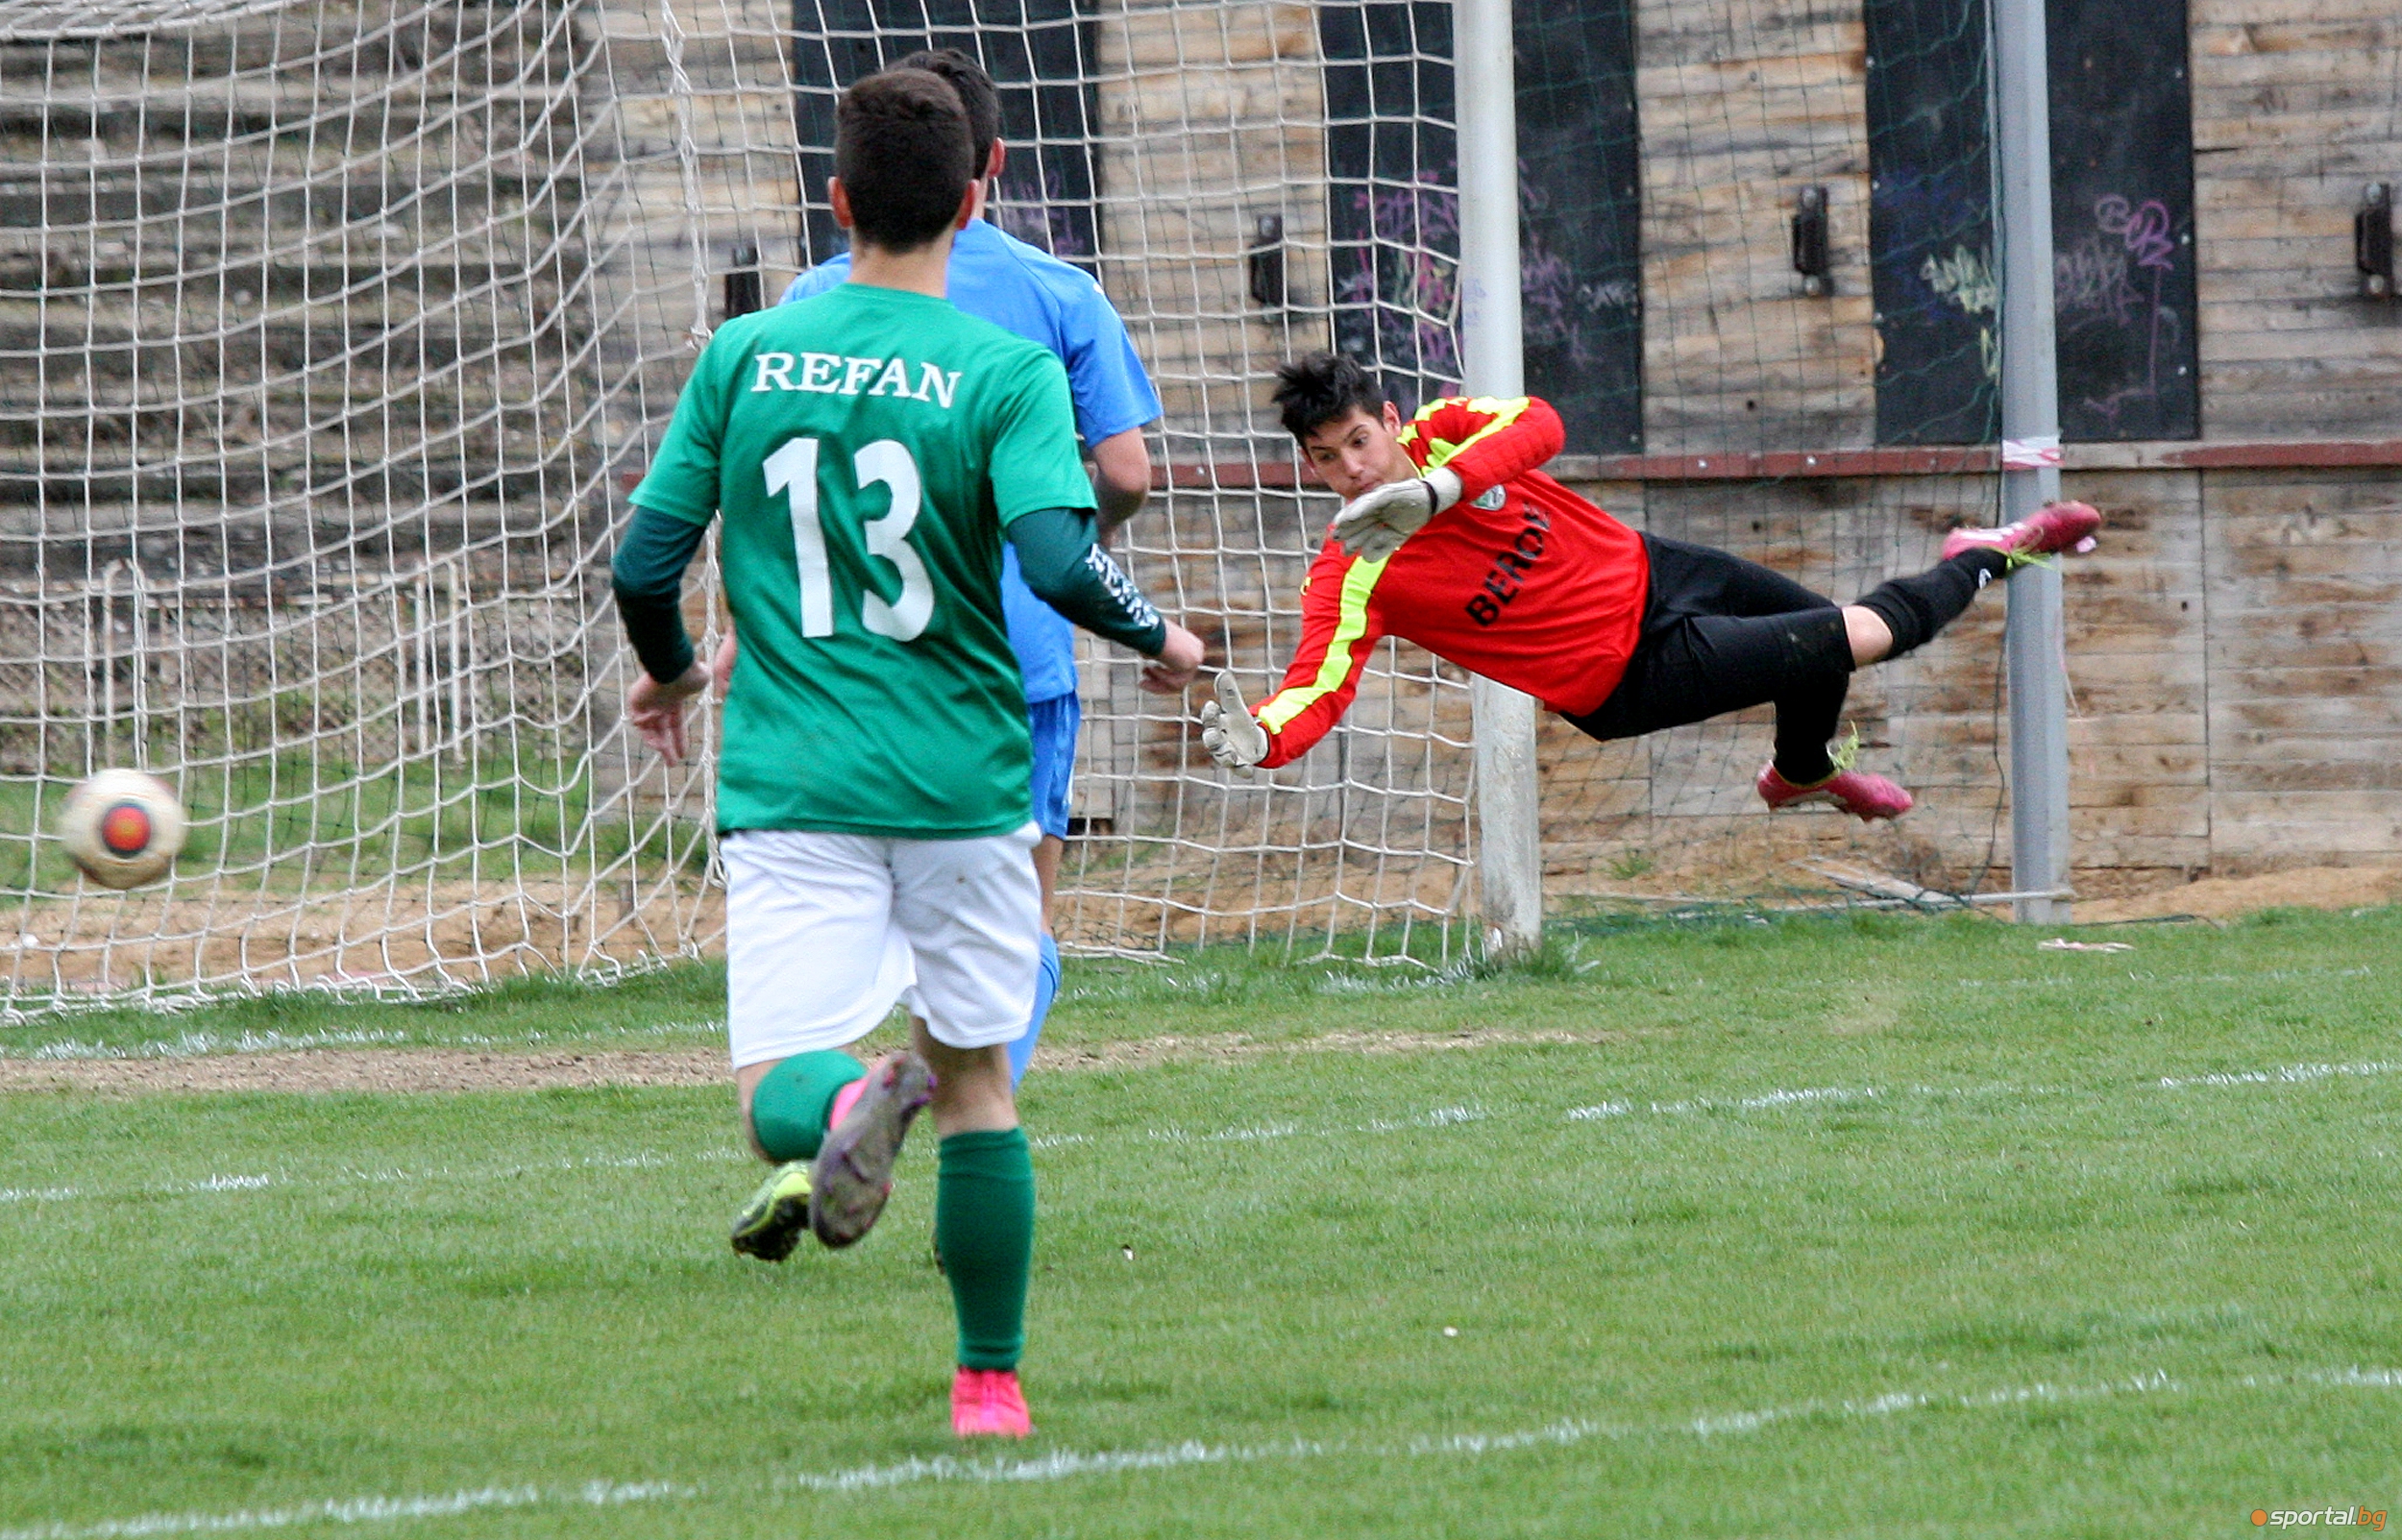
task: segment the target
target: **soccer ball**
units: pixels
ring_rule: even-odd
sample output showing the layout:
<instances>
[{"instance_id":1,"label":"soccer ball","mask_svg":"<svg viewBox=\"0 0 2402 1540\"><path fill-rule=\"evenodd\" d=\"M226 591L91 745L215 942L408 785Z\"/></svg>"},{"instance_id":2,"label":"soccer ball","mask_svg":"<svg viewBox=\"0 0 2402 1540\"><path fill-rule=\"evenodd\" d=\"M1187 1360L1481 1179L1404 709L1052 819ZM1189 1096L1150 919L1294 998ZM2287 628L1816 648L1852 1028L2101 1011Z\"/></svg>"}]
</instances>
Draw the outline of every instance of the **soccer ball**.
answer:
<instances>
[{"instance_id":1,"label":"soccer ball","mask_svg":"<svg viewBox=\"0 0 2402 1540\"><path fill-rule=\"evenodd\" d=\"M174 792L160 780L135 770L112 769L97 772L78 785L68 795L59 821L59 834L70 858L93 881L113 890L129 889L153 880L165 873L185 842L185 811Z\"/></svg>"}]
</instances>

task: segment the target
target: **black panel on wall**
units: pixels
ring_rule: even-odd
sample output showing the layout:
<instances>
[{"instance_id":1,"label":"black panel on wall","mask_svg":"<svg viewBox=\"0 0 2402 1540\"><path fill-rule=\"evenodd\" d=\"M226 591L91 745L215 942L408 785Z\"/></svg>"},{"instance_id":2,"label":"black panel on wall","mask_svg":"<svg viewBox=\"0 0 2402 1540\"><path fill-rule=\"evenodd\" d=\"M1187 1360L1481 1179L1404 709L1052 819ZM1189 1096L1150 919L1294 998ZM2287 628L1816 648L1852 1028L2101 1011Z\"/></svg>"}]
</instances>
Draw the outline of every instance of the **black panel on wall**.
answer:
<instances>
[{"instance_id":1,"label":"black panel on wall","mask_svg":"<svg viewBox=\"0 0 2402 1540\"><path fill-rule=\"evenodd\" d=\"M2192 117L2186 0L2047 0L2059 403L2065 438L2076 441L2194 438L2199 431Z\"/></svg>"},{"instance_id":2,"label":"black panel on wall","mask_svg":"<svg viewBox=\"0 0 2402 1540\"><path fill-rule=\"evenodd\" d=\"M2047 0L2058 384L2063 437L2071 441L2192 438L2198 434L2192 124L2185 0ZM1997 436L1998 324L1987 115L1987 32L1984 0L1866 0L1874 282L1879 341L1877 432L1879 443L1978 443Z\"/></svg>"},{"instance_id":3,"label":"black panel on wall","mask_svg":"<svg viewBox=\"0 0 2402 1540\"><path fill-rule=\"evenodd\" d=\"M1376 370L1387 394L1408 413L1422 401L1453 391L1461 378L1455 321L1458 303L1458 156L1452 58L1452 5L1446 0L1411 3L1327 4L1317 8L1326 103L1332 300L1336 349Z\"/></svg>"},{"instance_id":4,"label":"black panel on wall","mask_svg":"<svg viewBox=\"0 0 2402 1540\"><path fill-rule=\"evenodd\" d=\"M1641 448L1641 277L1631 0L1575 0L1567 5L1517 9L1516 53L1526 384L1561 411L1572 452L1624 452ZM1406 408L1458 386L1458 156L1450 3L1323 4L1317 10L1327 99L1330 219L1336 347L1379 370L1388 394Z\"/></svg>"},{"instance_id":5,"label":"black panel on wall","mask_svg":"<svg viewBox=\"0 0 2402 1540\"><path fill-rule=\"evenodd\" d=\"M1995 275L1986 61L1988 34L1984 0L1866 0L1868 135L1870 152L1872 282L1877 332L1876 437L1879 444L1973 444L1992 441L1998 432L1998 294Z\"/></svg>"},{"instance_id":6,"label":"black panel on wall","mask_svg":"<svg viewBox=\"0 0 2402 1540\"><path fill-rule=\"evenodd\" d=\"M821 262L847 248L825 202L825 181L832 173L836 102L844 86L924 47L957 47L979 61L995 81L1002 109L1001 134L1010 150L993 206L997 222L1012 234L1088 267L1099 252L1095 164L1090 142L1100 122L1091 71L1091 22L1079 18L1076 0L796 0L795 114L802 181L802 250L807 261Z\"/></svg>"},{"instance_id":7,"label":"black panel on wall","mask_svg":"<svg viewBox=\"0 0 2402 1540\"><path fill-rule=\"evenodd\" d=\"M1631 0L1579 0L1573 4L1518 6L1514 29L1518 149L1520 158L1525 373L1530 391L1550 400L1563 417L1570 448L1579 452L1632 452L1642 445L1642 279L1639 232L1639 152Z\"/></svg>"}]
</instances>

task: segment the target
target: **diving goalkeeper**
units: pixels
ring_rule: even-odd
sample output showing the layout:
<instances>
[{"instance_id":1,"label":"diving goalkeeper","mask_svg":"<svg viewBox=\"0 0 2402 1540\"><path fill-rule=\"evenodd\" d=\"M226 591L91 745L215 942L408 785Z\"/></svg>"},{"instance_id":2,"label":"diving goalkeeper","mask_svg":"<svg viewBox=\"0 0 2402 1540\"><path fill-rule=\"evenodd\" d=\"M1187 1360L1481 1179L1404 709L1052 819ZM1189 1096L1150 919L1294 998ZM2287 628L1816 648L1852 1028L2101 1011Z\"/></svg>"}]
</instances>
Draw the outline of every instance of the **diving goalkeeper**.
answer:
<instances>
[{"instance_id":1,"label":"diving goalkeeper","mask_svg":"<svg viewBox=\"0 0 2402 1540\"><path fill-rule=\"evenodd\" d=\"M2059 502L2006 527L1951 531L1937 565L1840 606L1775 572L1718 550L1634 531L1538 471L1563 445L1560 419L1541 399L1435 401L1406 424L1361 365L1317 353L1281 367L1274 399L1314 478L1347 500L1304 583L1301 647L1276 693L1249 711L1227 674L1200 716L1205 747L1227 767L1278 767L1303 756L1346 712L1374 644L1391 634L1537 699L1596 740L1630 738L1764 703L1776 706L1775 750L1755 785L1770 809L1823 800L1865 820L1899 818L1914 802L1894 781L1837 763L1830 747L1853 671L1916 649L1964 611L1986 583L2032 558L2091 547L2101 517L2084 503Z\"/></svg>"}]
</instances>

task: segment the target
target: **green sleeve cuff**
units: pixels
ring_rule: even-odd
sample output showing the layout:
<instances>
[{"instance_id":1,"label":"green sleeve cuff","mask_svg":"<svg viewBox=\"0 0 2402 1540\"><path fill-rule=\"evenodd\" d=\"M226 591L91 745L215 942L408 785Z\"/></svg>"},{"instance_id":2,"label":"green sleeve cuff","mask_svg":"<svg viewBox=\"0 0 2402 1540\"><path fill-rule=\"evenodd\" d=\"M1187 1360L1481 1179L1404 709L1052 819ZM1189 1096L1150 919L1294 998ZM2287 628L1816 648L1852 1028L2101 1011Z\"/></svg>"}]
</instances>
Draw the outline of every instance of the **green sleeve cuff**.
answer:
<instances>
[{"instance_id":1,"label":"green sleeve cuff","mask_svg":"<svg viewBox=\"0 0 2402 1540\"><path fill-rule=\"evenodd\" d=\"M1157 656L1166 642L1167 623L1142 593L1094 542L1094 520L1090 509L1051 508L1024 514L1007 525L1007 535L1018 554L1021 573L1031 592L1075 624L1148 656Z\"/></svg>"},{"instance_id":2,"label":"green sleeve cuff","mask_svg":"<svg viewBox=\"0 0 2402 1540\"><path fill-rule=\"evenodd\" d=\"M673 682L691 670L695 654L680 610L683 576L705 533L707 526L654 508L640 505L620 543L612 566L614 595L627 636L647 672L662 683Z\"/></svg>"}]
</instances>

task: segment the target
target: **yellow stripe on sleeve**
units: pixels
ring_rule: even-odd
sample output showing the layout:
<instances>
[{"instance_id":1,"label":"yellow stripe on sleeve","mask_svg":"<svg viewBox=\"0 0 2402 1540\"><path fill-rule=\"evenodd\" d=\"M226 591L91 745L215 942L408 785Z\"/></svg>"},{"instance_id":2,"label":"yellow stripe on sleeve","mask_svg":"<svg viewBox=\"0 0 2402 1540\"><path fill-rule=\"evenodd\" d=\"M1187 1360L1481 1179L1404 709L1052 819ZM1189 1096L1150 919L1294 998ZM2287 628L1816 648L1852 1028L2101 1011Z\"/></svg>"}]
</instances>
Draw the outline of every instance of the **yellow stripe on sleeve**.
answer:
<instances>
[{"instance_id":1,"label":"yellow stripe on sleeve","mask_svg":"<svg viewBox=\"0 0 2402 1540\"><path fill-rule=\"evenodd\" d=\"M1462 441L1453 444L1438 440L1430 443L1426 469L1432 470L1440 467L1484 439L1512 426L1526 413L1532 403L1532 398L1521 397L1511 399L1477 398L1465 403L1469 410L1492 414L1493 420Z\"/></svg>"},{"instance_id":2,"label":"yellow stripe on sleeve","mask_svg":"<svg viewBox=\"0 0 2402 1540\"><path fill-rule=\"evenodd\" d=\"M1345 574L1339 599L1338 621L1315 677L1307 684L1283 691L1261 705L1255 718L1269 732L1279 732L1318 701L1342 687L1351 672L1355 659L1352 651L1368 633L1368 599L1387 562L1357 560Z\"/></svg>"}]
</instances>

